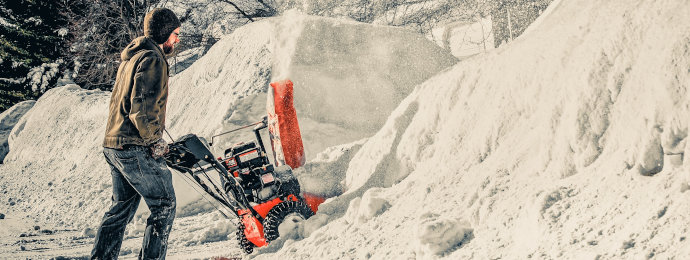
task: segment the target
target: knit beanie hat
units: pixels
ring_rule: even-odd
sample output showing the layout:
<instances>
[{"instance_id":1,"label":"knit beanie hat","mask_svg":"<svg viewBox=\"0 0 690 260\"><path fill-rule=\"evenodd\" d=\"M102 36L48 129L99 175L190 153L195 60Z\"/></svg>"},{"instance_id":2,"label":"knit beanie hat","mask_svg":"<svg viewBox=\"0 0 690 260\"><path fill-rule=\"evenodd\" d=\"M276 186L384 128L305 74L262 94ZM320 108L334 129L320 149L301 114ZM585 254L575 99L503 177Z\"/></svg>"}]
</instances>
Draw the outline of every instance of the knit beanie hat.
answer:
<instances>
[{"instance_id":1,"label":"knit beanie hat","mask_svg":"<svg viewBox=\"0 0 690 260\"><path fill-rule=\"evenodd\" d=\"M174 12L168 9L164 8L156 8L151 11L147 13L144 19L144 35L149 36L158 44L162 44L166 42L172 32L177 28L181 26L181 24Z\"/></svg>"}]
</instances>

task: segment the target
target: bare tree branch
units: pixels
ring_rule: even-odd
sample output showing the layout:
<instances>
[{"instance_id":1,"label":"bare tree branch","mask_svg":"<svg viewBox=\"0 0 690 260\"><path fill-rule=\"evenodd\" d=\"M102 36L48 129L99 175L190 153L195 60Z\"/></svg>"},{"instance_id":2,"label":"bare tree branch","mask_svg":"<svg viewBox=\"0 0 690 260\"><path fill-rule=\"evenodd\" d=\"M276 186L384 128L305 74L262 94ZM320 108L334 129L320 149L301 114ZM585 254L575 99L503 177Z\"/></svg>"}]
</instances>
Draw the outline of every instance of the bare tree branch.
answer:
<instances>
[{"instance_id":1,"label":"bare tree branch","mask_svg":"<svg viewBox=\"0 0 690 260\"><path fill-rule=\"evenodd\" d=\"M254 19L244 11L243 10L239 8L239 6L232 1L228 0L219 0L222 2L227 3L231 5L241 14L250 21L253 22L254 22Z\"/></svg>"}]
</instances>

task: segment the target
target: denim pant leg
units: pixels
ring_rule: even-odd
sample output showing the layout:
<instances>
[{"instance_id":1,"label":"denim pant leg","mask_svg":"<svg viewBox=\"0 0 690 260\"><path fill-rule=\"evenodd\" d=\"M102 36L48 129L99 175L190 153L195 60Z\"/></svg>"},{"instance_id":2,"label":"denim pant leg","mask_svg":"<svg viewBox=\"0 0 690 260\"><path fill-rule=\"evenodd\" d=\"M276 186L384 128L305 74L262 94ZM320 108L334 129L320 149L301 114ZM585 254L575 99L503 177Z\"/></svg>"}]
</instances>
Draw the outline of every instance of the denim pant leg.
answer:
<instances>
[{"instance_id":1,"label":"denim pant leg","mask_svg":"<svg viewBox=\"0 0 690 260\"><path fill-rule=\"evenodd\" d=\"M118 159L113 156L112 151L105 150L104 154L111 169L112 185L113 190L111 199L112 201L109 211L105 213L97 233L94 247L91 253L91 259L117 259L121 246L126 225L132 220L140 201L141 197L127 181L116 166L122 163L112 161Z\"/></svg>"},{"instance_id":2,"label":"denim pant leg","mask_svg":"<svg viewBox=\"0 0 690 260\"><path fill-rule=\"evenodd\" d=\"M148 178L147 182L151 185L151 188L140 192L151 212L151 214L147 220L147 225L142 247L140 254L140 259L165 259L167 248L167 241L172 226L176 211L176 200L172 180L172 175L163 158L154 159L147 154L146 160L148 163L149 170L153 173L152 178Z\"/></svg>"},{"instance_id":3,"label":"denim pant leg","mask_svg":"<svg viewBox=\"0 0 690 260\"><path fill-rule=\"evenodd\" d=\"M151 157L150 153L146 147L134 146L122 152L120 157L124 158L129 157L134 158L133 163L123 163L123 175L140 196L143 198L152 214L148 217L140 258L149 259L164 259L166 255L168 238L174 219L176 207L176 201L172 181L172 175L163 158L155 159Z\"/></svg>"}]
</instances>

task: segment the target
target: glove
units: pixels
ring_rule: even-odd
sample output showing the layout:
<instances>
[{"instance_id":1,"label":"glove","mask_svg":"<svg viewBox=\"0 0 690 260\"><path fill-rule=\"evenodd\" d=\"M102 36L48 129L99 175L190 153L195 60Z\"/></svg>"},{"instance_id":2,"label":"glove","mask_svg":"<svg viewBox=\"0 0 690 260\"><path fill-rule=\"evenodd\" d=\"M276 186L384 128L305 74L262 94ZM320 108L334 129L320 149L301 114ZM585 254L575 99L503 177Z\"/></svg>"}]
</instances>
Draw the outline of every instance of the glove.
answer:
<instances>
[{"instance_id":1,"label":"glove","mask_svg":"<svg viewBox=\"0 0 690 260\"><path fill-rule=\"evenodd\" d=\"M150 145L151 152L151 156L155 159L158 159L166 155L169 151L168 145L166 141L165 140L161 138L156 142Z\"/></svg>"}]
</instances>

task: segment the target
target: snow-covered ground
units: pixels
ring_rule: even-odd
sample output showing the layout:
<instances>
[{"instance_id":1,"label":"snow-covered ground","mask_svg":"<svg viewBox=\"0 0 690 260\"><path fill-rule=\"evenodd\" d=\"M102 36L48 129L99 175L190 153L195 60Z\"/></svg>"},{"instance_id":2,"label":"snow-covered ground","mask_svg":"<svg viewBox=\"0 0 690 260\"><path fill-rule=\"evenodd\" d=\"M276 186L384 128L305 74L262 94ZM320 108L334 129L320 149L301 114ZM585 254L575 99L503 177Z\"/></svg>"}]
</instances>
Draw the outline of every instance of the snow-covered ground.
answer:
<instances>
[{"instance_id":1,"label":"snow-covered ground","mask_svg":"<svg viewBox=\"0 0 690 260\"><path fill-rule=\"evenodd\" d=\"M556 0L527 32L508 45L463 61L431 76L398 101L390 113L369 136L346 136L336 142L310 147L313 156L297 173L306 187L333 196L302 227L248 257L262 259L690 259L690 203L690 163L683 156L690 146L686 141L690 115L690 5L683 1L614 0L610 1ZM90 230L59 231L79 223L96 223L95 217L103 211L110 191L98 150L100 132L86 137L59 122L78 122L96 132L102 130L105 93L67 87L55 90L35 104L10 135L10 152L0 170L0 212L13 219L0 222L15 229L2 237L0 256L48 257L46 250L16 251L19 245L37 245L17 238L16 233L34 234L32 224L12 224L30 214L53 229L83 244L67 252L72 256L88 255ZM388 67L352 59L347 68L317 66L325 57L313 60L297 55L307 49L317 30L333 38L341 35L330 31L359 24L295 16L249 25L243 41L220 43L198 62L171 80L170 130L176 135L192 131L207 136L253 120L263 110L262 90L250 87L287 75L295 80L297 87L323 85L319 73L311 82L298 68L309 68L324 74L330 69L372 71L371 78ZM170 258L204 258L240 255L234 241L221 241L235 230L203 203L190 203L176 222L171 238ZM129 231L124 250L126 258L135 255L145 216L138 215ZM330 119L298 110L301 124L317 126ZM365 34L367 39L378 37L416 39L404 33L389 35L386 27L367 27L380 34ZM409 67L416 72L419 67L444 61L445 53ZM282 32L299 32L296 40L275 36ZM410 49L426 48L428 41L410 42ZM302 127L303 135L329 134ZM255 112L231 113L238 107L252 107ZM72 143L92 147L63 151ZM326 46L315 50L343 50L338 46ZM216 108L200 115L185 111L208 111L206 106ZM341 127L357 127L361 124L334 124ZM373 38L376 47L388 41ZM238 79L227 75L254 75ZM204 99L204 103L190 102L196 98ZM185 85L202 86L194 91ZM50 197L41 192L51 189ZM318 29L330 25L332 30Z\"/></svg>"}]
</instances>

